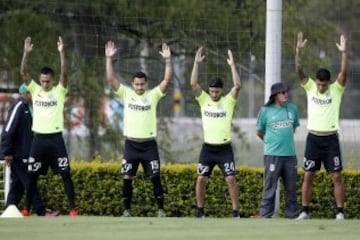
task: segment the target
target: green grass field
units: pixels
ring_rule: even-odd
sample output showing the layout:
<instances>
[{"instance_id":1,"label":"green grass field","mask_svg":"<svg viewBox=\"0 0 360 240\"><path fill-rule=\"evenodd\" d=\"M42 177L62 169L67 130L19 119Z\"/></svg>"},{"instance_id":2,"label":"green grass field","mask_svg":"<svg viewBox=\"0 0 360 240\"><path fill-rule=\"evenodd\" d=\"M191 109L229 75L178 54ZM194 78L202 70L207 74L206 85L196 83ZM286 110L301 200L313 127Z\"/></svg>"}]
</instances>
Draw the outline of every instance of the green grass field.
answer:
<instances>
[{"instance_id":1,"label":"green grass field","mask_svg":"<svg viewBox=\"0 0 360 240\"><path fill-rule=\"evenodd\" d=\"M314 219L303 221L299 221L284 219L255 219L207 218L203 219L187 218L130 218L108 217L88 217L84 216L73 218L65 216L51 218L39 217L17 218L0 218L0 238L6 240L17 240L21 239L32 240L56 240L60 239L69 240L91 240L124 239L135 240L139 239L170 240L191 240L195 239L212 240L244 239L269 240L307 240L311 239L322 240L351 240L358 239L360 232L360 220L347 220L343 221Z\"/></svg>"}]
</instances>

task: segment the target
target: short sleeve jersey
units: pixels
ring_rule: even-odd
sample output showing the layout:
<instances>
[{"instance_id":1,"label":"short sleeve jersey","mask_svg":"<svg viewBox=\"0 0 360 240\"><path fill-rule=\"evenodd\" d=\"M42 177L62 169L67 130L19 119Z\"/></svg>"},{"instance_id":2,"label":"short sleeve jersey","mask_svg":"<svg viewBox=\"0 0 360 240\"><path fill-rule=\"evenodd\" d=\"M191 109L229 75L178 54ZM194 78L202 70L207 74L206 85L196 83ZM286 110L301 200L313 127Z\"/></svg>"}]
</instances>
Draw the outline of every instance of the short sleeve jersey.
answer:
<instances>
[{"instance_id":1,"label":"short sleeve jersey","mask_svg":"<svg viewBox=\"0 0 360 240\"><path fill-rule=\"evenodd\" d=\"M307 102L308 116L307 127L309 130L322 131L334 131L339 129L339 115L341 102L344 91L345 88L338 83L337 81L329 85L329 89L325 93L321 94L317 89L316 83L313 79L309 78L306 84L301 86L305 89L307 96Z\"/></svg>"},{"instance_id":2,"label":"short sleeve jersey","mask_svg":"<svg viewBox=\"0 0 360 240\"><path fill-rule=\"evenodd\" d=\"M203 128L204 136L204 142L211 144L221 144L229 142L231 139L231 123L235 106L236 104L236 99L233 98L230 93L225 96L221 97L219 101L213 101L209 95L205 91L201 91L203 92L195 99L199 102L201 112Z\"/></svg>"},{"instance_id":3,"label":"short sleeve jersey","mask_svg":"<svg viewBox=\"0 0 360 240\"><path fill-rule=\"evenodd\" d=\"M145 93L141 95L136 94L134 90L122 84L121 84L119 88L115 93L124 101L124 135L128 137L137 138L147 138L156 137L157 133L157 124L156 111L157 105L159 101L164 95L158 86L150 90L145 91Z\"/></svg>"},{"instance_id":4,"label":"short sleeve jersey","mask_svg":"<svg viewBox=\"0 0 360 240\"><path fill-rule=\"evenodd\" d=\"M281 107L273 105L265 106L262 107L259 113L257 123L257 130L264 133L264 155L281 156L295 156L296 154L294 139L294 132L295 128L299 126L299 120L297 107L291 103L287 103Z\"/></svg>"},{"instance_id":5,"label":"short sleeve jersey","mask_svg":"<svg viewBox=\"0 0 360 240\"><path fill-rule=\"evenodd\" d=\"M38 85L33 79L28 86L26 86L32 97L33 107L33 123L32 130L36 133L45 134L58 133L63 131L64 127L64 116L63 114L65 98L67 91L60 83L52 88L50 91L44 91L39 84Z\"/></svg>"}]
</instances>

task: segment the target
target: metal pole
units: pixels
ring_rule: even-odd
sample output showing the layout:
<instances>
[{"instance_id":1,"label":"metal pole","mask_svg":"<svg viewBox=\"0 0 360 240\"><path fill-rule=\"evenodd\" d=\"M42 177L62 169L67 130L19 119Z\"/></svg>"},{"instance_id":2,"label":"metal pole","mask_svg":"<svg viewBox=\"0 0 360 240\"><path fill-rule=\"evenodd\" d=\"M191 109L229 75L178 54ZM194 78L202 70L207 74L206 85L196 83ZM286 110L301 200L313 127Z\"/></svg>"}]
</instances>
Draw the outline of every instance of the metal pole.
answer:
<instances>
[{"instance_id":1,"label":"metal pole","mask_svg":"<svg viewBox=\"0 0 360 240\"><path fill-rule=\"evenodd\" d=\"M249 73L249 81L248 100L249 104L248 113L248 118L253 118L255 115L255 81L253 71L254 73L255 63L255 54L254 56L251 52L250 54Z\"/></svg>"},{"instance_id":2,"label":"metal pole","mask_svg":"<svg viewBox=\"0 0 360 240\"><path fill-rule=\"evenodd\" d=\"M282 0L267 0L266 33L266 58L265 81L265 103L268 99L270 94L270 89L271 85L277 82L281 82L281 58L282 24ZM280 197L279 181L278 181L275 200L275 207L273 217L279 217Z\"/></svg>"}]
</instances>

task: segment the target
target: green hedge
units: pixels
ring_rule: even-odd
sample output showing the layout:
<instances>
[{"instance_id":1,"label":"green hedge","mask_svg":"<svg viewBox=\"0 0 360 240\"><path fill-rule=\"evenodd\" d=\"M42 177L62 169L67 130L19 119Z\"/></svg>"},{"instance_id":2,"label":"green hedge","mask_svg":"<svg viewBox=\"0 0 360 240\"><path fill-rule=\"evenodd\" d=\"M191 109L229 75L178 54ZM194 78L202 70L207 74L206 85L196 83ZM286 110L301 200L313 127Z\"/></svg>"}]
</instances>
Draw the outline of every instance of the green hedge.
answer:
<instances>
[{"instance_id":1,"label":"green hedge","mask_svg":"<svg viewBox=\"0 0 360 240\"><path fill-rule=\"evenodd\" d=\"M72 175L75 187L78 209L81 215L107 216L120 216L123 210L122 197L122 178L120 172L120 163L79 162L73 161L72 166ZM162 165L162 179L165 190L165 209L168 217L192 217L195 213L195 197L196 165ZM262 168L244 167L239 166L236 175L240 196L240 212L242 217L248 217L258 213L262 189ZM206 212L209 217L231 217L231 203L226 184L219 170L215 169L207 185L206 202ZM315 218L334 218L336 212L332 185L330 177L323 170L315 176L313 198L311 205L311 215ZM144 177L143 172L139 171L134 181L134 189L132 211L133 216L156 216L157 210L153 195L152 185L149 179ZM62 214L68 214L68 205L60 176L50 173L46 176L41 177L39 183L42 194L47 203L49 208L62 210ZM360 218L360 170L345 170L343 174L346 190L346 202L345 209L347 218ZM298 198L301 205L301 185L303 174L302 170L299 170L298 189ZM283 216L285 194L281 194L281 208L280 215Z\"/></svg>"}]
</instances>

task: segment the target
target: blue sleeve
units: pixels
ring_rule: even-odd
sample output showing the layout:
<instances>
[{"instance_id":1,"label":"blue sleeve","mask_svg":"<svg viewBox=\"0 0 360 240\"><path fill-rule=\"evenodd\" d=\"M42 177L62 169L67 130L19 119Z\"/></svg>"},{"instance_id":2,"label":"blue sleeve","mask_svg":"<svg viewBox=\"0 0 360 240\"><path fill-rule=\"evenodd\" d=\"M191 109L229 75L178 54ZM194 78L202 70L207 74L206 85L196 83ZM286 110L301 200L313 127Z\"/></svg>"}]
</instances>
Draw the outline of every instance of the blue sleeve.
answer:
<instances>
[{"instance_id":1,"label":"blue sleeve","mask_svg":"<svg viewBox=\"0 0 360 240\"><path fill-rule=\"evenodd\" d=\"M1 136L1 150L4 156L5 155L13 155L15 152L15 147L13 143L15 137L15 133L18 127L20 121L21 115L24 110L24 105L22 102L18 102L9 110L7 118L5 122Z\"/></svg>"}]
</instances>

